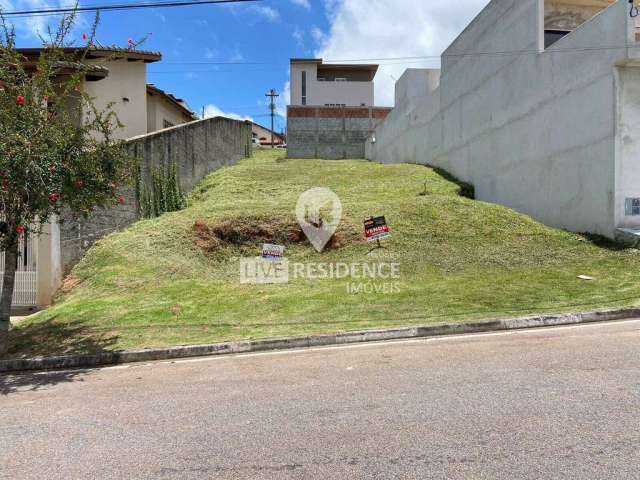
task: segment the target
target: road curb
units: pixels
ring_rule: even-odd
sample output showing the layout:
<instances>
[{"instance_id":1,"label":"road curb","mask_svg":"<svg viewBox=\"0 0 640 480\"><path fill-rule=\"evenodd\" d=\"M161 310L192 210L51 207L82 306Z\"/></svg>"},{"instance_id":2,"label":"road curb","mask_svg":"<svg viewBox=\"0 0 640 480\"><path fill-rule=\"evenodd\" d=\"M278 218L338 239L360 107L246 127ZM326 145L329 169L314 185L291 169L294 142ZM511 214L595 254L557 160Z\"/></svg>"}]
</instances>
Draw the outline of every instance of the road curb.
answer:
<instances>
[{"instance_id":1,"label":"road curb","mask_svg":"<svg viewBox=\"0 0 640 480\"><path fill-rule=\"evenodd\" d=\"M444 336L449 335L525 329L541 327L582 324L627 319L640 317L640 308L591 312L560 315L536 316L503 320L478 321L449 324L440 324L400 328L369 330L331 334L229 342L204 345L181 346L168 348L133 351L107 352L92 354L0 360L0 372L6 373L33 370L46 370L99 367L107 365L210 356L325 346L351 344L378 341Z\"/></svg>"}]
</instances>

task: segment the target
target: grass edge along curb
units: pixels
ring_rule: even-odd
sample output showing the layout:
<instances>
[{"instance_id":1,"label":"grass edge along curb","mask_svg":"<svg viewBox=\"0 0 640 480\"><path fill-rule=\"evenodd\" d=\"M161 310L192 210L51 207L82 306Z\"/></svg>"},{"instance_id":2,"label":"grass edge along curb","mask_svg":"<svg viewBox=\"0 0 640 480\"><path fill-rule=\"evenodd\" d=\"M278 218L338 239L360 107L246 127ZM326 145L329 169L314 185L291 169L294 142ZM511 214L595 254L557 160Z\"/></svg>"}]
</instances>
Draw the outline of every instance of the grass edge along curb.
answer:
<instances>
[{"instance_id":1,"label":"grass edge along curb","mask_svg":"<svg viewBox=\"0 0 640 480\"><path fill-rule=\"evenodd\" d=\"M543 315L501 320L479 321L448 324L444 323L432 325L401 328L382 329L280 338L272 338L201 345L181 346L158 349L112 352L103 352L92 354L0 360L0 372L6 373L33 370L48 370L95 367L119 364L243 353L362 343L367 342L477 333L592 323L635 318L640 316L640 308L600 311L559 315Z\"/></svg>"}]
</instances>

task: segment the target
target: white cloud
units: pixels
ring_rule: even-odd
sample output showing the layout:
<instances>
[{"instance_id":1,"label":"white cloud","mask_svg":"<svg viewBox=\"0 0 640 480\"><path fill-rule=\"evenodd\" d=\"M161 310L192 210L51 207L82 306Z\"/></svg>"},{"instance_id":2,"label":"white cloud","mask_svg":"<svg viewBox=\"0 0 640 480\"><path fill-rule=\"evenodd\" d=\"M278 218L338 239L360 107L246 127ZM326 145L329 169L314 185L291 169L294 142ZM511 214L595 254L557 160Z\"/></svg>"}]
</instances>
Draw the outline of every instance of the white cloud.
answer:
<instances>
[{"instance_id":1,"label":"white cloud","mask_svg":"<svg viewBox=\"0 0 640 480\"><path fill-rule=\"evenodd\" d=\"M246 60L245 59L244 55L240 52L238 48L236 47L235 51L233 53L229 58L228 61L231 62L243 62Z\"/></svg>"},{"instance_id":2,"label":"white cloud","mask_svg":"<svg viewBox=\"0 0 640 480\"><path fill-rule=\"evenodd\" d=\"M325 41L326 37L325 33L319 28L315 25L311 30L311 35L315 42L320 45Z\"/></svg>"},{"instance_id":3,"label":"white cloud","mask_svg":"<svg viewBox=\"0 0 640 480\"><path fill-rule=\"evenodd\" d=\"M248 10L252 13L258 16L262 17L268 21L273 22L279 20L280 16L278 10L268 6L251 5Z\"/></svg>"},{"instance_id":4,"label":"white cloud","mask_svg":"<svg viewBox=\"0 0 640 480\"><path fill-rule=\"evenodd\" d=\"M387 0L325 0L325 10L332 26L315 55L330 60L345 60L375 58L390 58L439 55L490 0L465 0L463 9L458 2L447 0L395 0L391 3ZM439 68L439 60L427 60L419 62L371 62L381 64L376 80L376 105L393 105L395 79L399 78L406 68Z\"/></svg>"},{"instance_id":5,"label":"white cloud","mask_svg":"<svg viewBox=\"0 0 640 480\"><path fill-rule=\"evenodd\" d=\"M51 21L51 17L45 16L32 16L30 17L7 17L8 23L15 27L18 40L22 37L33 39L42 36L46 36L48 25L55 26ZM3 11L22 10L48 9L60 6L58 3L52 3L42 0L0 0L0 7Z\"/></svg>"},{"instance_id":6,"label":"white cloud","mask_svg":"<svg viewBox=\"0 0 640 480\"><path fill-rule=\"evenodd\" d=\"M218 55L218 51L207 47L206 49L205 47L205 58L208 59L215 59Z\"/></svg>"},{"instance_id":7,"label":"white cloud","mask_svg":"<svg viewBox=\"0 0 640 480\"><path fill-rule=\"evenodd\" d=\"M253 121L253 118L235 113L229 112L225 112L221 109L215 105L209 104L204 107L204 118L220 117L224 117L237 120L246 120Z\"/></svg>"},{"instance_id":8,"label":"white cloud","mask_svg":"<svg viewBox=\"0 0 640 480\"><path fill-rule=\"evenodd\" d=\"M290 102L290 83L291 82L287 81L284 86L280 95L276 101L276 113L280 116L286 118L287 110L287 106Z\"/></svg>"},{"instance_id":9,"label":"white cloud","mask_svg":"<svg viewBox=\"0 0 640 480\"><path fill-rule=\"evenodd\" d=\"M296 5L304 8L310 10L311 8L311 6L309 0L290 0L291 2L292 3Z\"/></svg>"},{"instance_id":10,"label":"white cloud","mask_svg":"<svg viewBox=\"0 0 640 480\"><path fill-rule=\"evenodd\" d=\"M298 47L301 48L304 46L304 33L300 28L296 26L293 31L292 36Z\"/></svg>"}]
</instances>

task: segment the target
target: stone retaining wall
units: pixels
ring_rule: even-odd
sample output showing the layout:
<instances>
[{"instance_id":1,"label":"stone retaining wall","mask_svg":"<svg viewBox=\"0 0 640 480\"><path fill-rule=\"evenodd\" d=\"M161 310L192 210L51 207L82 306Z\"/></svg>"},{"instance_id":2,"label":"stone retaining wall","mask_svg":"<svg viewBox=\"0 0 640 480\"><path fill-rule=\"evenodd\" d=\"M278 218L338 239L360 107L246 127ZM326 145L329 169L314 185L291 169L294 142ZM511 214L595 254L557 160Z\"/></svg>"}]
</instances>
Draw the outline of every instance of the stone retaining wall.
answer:
<instances>
[{"instance_id":1,"label":"stone retaining wall","mask_svg":"<svg viewBox=\"0 0 640 480\"><path fill-rule=\"evenodd\" d=\"M132 154L139 159L141 170L141 185L150 187L152 174L156 170L175 166L178 182L183 193L187 193L208 174L226 165L232 165L251 154L251 123L218 117L189 123L134 138L128 141ZM125 204L106 209L98 209L87 219L75 218L67 214L63 216L60 226L60 250L62 271L66 275L96 240L133 223L141 218L141 211L138 196L134 187L127 187L121 192L125 199Z\"/></svg>"}]
</instances>

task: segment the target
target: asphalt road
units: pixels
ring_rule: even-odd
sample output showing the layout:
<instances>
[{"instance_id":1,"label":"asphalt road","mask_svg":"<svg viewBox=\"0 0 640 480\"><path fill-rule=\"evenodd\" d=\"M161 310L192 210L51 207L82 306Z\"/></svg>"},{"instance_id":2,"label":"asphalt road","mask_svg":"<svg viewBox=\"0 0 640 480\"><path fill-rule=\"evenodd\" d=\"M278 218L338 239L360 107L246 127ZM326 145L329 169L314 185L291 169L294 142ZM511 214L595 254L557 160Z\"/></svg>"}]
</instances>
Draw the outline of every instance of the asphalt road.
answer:
<instances>
[{"instance_id":1,"label":"asphalt road","mask_svg":"<svg viewBox=\"0 0 640 480\"><path fill-rule=\"evenodd\" d=\"M125 366L97 370L1 377L0 385L0 478L19 479L183 478L190 479L380 479L385 478L500 479L640 479L640 320L620 323L309 350Z\"/></svg>"}]
</instances>

